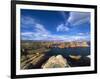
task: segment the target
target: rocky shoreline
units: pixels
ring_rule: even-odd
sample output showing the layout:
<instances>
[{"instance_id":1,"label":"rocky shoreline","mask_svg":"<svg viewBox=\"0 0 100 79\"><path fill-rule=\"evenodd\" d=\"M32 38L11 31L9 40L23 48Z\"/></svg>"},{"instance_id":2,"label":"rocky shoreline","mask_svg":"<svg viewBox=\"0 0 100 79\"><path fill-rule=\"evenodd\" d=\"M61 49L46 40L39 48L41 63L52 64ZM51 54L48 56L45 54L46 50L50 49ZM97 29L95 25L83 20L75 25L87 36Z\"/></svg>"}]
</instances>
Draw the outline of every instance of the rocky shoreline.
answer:
<instances>
[{"instance_id":1,"label":"rocky shoreline","mask_svg":"<svg viewBox=\"0 0 100 79\"><path fill-rule=\"evenodd\" d=\"M48 59L46 63L41 67L44 68L57 68L58 67L59 68L72 67L77 67L86 66L90 66L90 58L84 56L83 58L81 55L81 57L77 59L77 55L76 57L75 55L76 59L74 58L69 57L71 56L67 57L63 57L62 55L56 55L58 56L53 56ZM57 67L55 67L56 65Z\"/></svg>"},{"instance_id":2,"label":"rocky shoreline","mask_svg":"<svg viewBox=\"0 0 100 79\"><path fill-rule=\"evenodd\" d=\"M46 57L48 56L43 56L36 64L32 64L32 63L26 68L24 69L38 69L51 68L62 68L75 67L84 67L82 66L86 67L84 66L90 66L90 58L86 56L82 56L81 58L77 59L77 60L72 58L69 56L65 57L61 55L55 55L57 56ZM76 57L77 57L77 56L76 55Z\"/></svg>"}]
</instances>

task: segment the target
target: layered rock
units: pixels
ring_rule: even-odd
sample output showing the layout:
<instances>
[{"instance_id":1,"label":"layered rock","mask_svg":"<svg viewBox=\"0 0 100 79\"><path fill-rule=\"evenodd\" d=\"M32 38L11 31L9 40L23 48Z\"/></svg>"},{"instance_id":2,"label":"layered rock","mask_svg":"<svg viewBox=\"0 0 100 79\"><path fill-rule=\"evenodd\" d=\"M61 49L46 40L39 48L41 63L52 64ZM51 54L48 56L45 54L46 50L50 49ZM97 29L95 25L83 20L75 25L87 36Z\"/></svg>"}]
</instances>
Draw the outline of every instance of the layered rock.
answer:
<instances>
[{"instance_id":1,"label":"layered rock","mask_svg":"<svg viewBox=\"0 0 100 79\"><path fill-rule=\"evenodd\" d=\"M67 45L66 42L62 42L58 44L54 45L56 44L52 44L51 47L66 48L70 48L68 47L72 48L77 47L89 47L88 43L85 41L80 42L74 41L70 42L67 42Z\"/></svg>"},{"instance_id":2,"label":"layered rock","mask_svg":"<svg viewBox=\"0 0 100 79\"><path fill-rule=\"evenodd\" d=\"M70 67L66 59L61 55L56 55L58 56L54 56L50 57L44 65L42 65L42 68L61 68Z\"/></svg>"}]
</instances>

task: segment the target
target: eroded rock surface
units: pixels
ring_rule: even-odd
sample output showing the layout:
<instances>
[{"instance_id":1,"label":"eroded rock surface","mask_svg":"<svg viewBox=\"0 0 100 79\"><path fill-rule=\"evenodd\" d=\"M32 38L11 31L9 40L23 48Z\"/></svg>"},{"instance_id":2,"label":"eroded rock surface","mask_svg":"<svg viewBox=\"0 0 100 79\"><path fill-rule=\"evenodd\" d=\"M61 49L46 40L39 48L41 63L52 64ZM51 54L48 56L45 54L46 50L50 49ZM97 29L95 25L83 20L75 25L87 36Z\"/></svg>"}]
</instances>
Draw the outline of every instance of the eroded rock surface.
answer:
<instances>
[{"instance_id":1,"label":"eroded rock surface","mask_svg":"<svg viewBox=\"0 0 100 79\"><path fill-rule=\"evenodd\" d=\"M48 59L46 63L42 65L42 68L61 68L70 67L66 59L61 55L56 55L58 56L53 56Z\"/></svg>"}]
</instances>

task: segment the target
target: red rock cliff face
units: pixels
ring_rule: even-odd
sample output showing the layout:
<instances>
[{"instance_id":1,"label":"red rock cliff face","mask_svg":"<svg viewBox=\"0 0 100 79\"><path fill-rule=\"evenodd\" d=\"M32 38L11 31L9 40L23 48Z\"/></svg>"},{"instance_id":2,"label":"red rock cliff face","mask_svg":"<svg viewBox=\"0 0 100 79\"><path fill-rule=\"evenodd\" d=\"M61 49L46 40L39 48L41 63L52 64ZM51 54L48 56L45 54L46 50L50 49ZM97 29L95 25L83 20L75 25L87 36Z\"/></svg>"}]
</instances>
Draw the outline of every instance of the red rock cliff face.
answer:
<instances>
[{"instance_id":1,"label":"red rock cliff face","mask_svg":"<svg viewBox=\"0 0 100 79\"><path fill-rule=\"evenodd\" d=\"M85 42L70 42L67 44L62 43L59 45L57 46L60 48L64 48L73 47L71 48L76 47L89 47L88 43L84 41Z\"/></svg>"}]
</instances>

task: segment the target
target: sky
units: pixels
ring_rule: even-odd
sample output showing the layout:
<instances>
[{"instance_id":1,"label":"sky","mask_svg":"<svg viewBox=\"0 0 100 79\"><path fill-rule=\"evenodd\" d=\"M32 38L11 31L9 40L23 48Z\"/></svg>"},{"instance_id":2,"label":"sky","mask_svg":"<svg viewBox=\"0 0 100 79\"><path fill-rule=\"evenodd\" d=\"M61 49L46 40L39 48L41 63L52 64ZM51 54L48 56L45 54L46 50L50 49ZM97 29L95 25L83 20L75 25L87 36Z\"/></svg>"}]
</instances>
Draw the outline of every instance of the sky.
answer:
<instances>
[{"instance_id":1,"label":"sky","mask_svg":"<svg viewBox=\"0 0 100 79\"><path fill-rule=\"evenodd\" d=\"M21 9L21 19L20 17L21 21L20 25L21 27L21 40L37 40L54 41L74 41L81 40L79 41L84 40L89 41L90 39L90 13L88 12L83 12L67 11L55 11L41 10L37 10L25 9Z\"/></svg>"}]
</instances>

